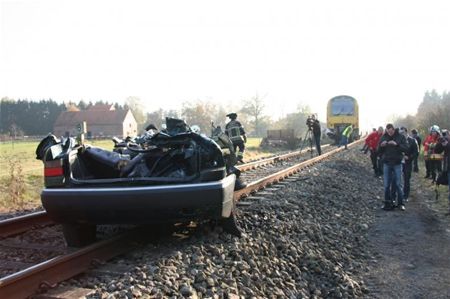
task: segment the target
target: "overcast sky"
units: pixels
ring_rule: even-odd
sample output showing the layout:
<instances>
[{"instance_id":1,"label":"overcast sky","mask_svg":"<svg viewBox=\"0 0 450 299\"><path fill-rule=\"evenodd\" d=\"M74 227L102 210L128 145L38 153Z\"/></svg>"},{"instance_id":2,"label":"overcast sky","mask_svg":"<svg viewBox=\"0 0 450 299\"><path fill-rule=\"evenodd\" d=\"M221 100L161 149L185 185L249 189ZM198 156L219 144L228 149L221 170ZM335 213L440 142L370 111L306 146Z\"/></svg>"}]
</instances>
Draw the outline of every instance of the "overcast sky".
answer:
<instances>
[{"instance_id":1,"label":"overcast sky","mask_svg":"<svg viewBox=\"0 0 450 299\"><path fill-rule=\"evenodd\" d=\"M136 96L144 100L149 111L160 107L164 109L178 109L183 101L200 99L234 104L258 94L267 102L266 114L278 117L295 110L299 103L309 105L325 121L326 103L331 97L343 94L351 95L360 102L362 128L382 124L390 114L415 113L425 91L435 89L440 93L450 89L450 1L396 1L392 0L362 1L180 1L0 1L1 24L0 55L0 97L36 99L49 98L59 101L102 100L123 102L127 96Z\"/></svg>"}]
</instances>

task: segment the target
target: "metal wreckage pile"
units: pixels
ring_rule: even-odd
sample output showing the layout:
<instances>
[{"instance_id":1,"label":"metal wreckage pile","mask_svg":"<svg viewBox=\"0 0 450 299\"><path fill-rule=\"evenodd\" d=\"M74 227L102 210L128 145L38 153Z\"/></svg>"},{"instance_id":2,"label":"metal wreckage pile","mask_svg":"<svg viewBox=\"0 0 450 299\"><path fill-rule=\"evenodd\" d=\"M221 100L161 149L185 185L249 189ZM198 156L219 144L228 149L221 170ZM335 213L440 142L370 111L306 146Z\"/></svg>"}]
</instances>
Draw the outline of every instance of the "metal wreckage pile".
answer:
<instances>
[{"instance_id":1,"label":"metal wreckage pile","mask_svg":"<svg viewBox=\"0 0 450 299\"><path fill-rule=\"evenodd\" d=\"M41 141L36 151L37 159L43 160L47 150L57 144L61 144L59 156L69 153L78 146L76 166L71 168L79 170L72 172L73 178L84 182L101 179L117 179L116 182L137 185L194 183L220 180L231 174L236 174L235 190L245 187L239 178L241 172L235 167L236 157L232 144L227 135L221 130L220 126L213 127L211 137L200 134L191 129L182 119L166 118L166 128L160 131L152 125L148 125L144 134L133 138L128 137L123 140L113 137L114 147L112 151L85 144L79 144L73 137L60 140L53 135L49 135ZM114 181L108 180L109 185Z\"/></svg>"},{"instance_id":2,"label":"metal wreckage pile","mask_svg":"<svg viewBox=\"0 0 450 299\"><path fill-rule=\"evenodd\" d=\"M202 219L218 221L227 232L238 236L242 235L235 221L233 191L246 187L239 178L240 172L235 166L237 160L230 140L220 127L213 127L212 136L208 137L193 130L181 119L166 118L166 129L159 130L150 124L143 135L133 138L128 137L124 140L113 138L115 144L112 151L85 144L81 134L77 142L73 137L58 139L53 135L49 135L41 141L36 150L37 159L44 161L44 179L45 187L41 193L41 201L50 218L63 225L64 235L69 246L81 246L95 240L95 226L103 224L129 223L134 224L183 222Z\"/></svg>"}]
</instances>

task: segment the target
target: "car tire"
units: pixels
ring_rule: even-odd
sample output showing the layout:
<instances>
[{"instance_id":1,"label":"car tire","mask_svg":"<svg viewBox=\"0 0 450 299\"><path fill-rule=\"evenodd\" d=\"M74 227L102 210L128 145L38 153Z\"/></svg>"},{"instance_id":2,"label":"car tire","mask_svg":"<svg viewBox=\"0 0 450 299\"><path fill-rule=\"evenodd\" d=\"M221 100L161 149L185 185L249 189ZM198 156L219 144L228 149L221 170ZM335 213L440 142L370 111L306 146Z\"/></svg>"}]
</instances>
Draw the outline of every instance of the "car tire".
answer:
<instances>
[{"instance_id":1,"label":"car tire","mask_svg":"<svg viewBox=\"0 0 450 299\"><path fill-rule=\"evenodd\" d=\"M96 241L96 225L90 224L79 224L67 223L63 225L63 232L65 240L66 240L67 246L72 247L80 247L88 245Z\"/></svg>"},{"instance_id":2,"label":"car tire","mask_svg":"<svg viewBox=\"0 0 450 299\"><path fill-rule=\"evenodd\" d=\"M232 212L228 218L225 218L221 219L221 225L224 231L238 237L242 237L242 233L237 224L237 223L234 212Z\"/></svg>"}]
</instances>

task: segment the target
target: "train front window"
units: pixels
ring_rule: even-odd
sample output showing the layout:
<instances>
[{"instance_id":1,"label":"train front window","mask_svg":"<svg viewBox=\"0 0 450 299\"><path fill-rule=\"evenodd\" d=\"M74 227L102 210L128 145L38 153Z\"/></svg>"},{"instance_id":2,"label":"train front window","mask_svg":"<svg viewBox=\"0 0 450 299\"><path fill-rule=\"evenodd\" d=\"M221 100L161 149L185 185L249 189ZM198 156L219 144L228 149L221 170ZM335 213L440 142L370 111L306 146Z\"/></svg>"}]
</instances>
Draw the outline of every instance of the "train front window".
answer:
<instances>
[{"instance_id":1,"label":"train front window","mask_svg":"<svg viewBox=\"0 0 450 299\"><path fill-rule=\"evenodd\" d=\"M331 111L333 116L344 115L353 115L355 107L354 102L352 99L340 98L332 102L332 107Z\"/></svg>"}]
</instances>

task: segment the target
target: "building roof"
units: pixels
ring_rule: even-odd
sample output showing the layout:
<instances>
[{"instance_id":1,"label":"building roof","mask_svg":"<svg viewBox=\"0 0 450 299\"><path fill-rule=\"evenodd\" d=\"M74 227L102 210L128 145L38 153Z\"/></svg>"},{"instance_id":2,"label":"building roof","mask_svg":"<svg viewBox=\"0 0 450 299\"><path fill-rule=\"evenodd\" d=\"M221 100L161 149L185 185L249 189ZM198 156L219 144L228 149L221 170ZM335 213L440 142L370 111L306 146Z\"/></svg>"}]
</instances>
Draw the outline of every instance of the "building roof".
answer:
<instances>
[{"instance_id":1,"label":"building roof","mask_svg":"<svg viewBox=\"0 0 450 299\"><path fill-rule=\"evenodd\" d=\"M114 105L110 104L101 104L97 103L97 104L91 106L86 110L91 111L110 111L115 110L115 109Z\"/></svg>"},{"instance_id":2,"label":"building roof","mask_svg":"<svg viewBox=\"0 0 450 299\"><path fill-rule=\"evenodd\" d=\"M54 126L73 126L84 121L86 121L88 127L94 125L109 125L122 124L129 110L84 110L82 111L65 111L60 114L55 122Z\"/></svg>"}]
</instances>

